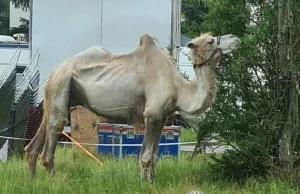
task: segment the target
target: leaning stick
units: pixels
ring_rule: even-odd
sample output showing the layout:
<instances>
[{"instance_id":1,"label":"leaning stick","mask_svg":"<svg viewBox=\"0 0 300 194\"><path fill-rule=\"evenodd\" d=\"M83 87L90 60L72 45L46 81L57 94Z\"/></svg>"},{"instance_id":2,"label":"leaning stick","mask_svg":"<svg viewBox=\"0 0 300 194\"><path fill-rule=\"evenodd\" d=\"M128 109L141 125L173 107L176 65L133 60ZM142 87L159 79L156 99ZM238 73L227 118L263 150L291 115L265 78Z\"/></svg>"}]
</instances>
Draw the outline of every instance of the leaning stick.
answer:
<instances>
[{"instance_id":1,"label":"leaning stick","mask_svg":"<svg viewBox=\"0 0 300 194\"><path fill-rule=\"evenodd\" d=\"M101 162L93 155L83 147L76 141L72 138L66 133L63 131L62 132L63 136L64 135L76 144L79 148L83 149L86 153L87 154L98 162L99 164L103 166L103 163Z\"/></svg>"}]
</instances>

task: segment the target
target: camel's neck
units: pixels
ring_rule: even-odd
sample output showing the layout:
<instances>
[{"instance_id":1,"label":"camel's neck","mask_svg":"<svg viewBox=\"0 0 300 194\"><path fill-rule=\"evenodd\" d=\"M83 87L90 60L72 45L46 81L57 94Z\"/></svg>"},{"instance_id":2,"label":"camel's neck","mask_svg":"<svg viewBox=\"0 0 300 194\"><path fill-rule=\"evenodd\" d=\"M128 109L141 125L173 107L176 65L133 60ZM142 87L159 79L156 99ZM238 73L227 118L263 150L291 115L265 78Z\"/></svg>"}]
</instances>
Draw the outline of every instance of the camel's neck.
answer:
<instances>
[{"instance_id":1,"label":"camel's neck","mask_svg":"<svg viewBox=\"0 0 300 194\"><path fill-rule=\"evenodd\" d=\"M178 88L178 106L180 110L188 114L200 114L209 108L214 101L215 97L216 89L216 76L212 68L207 65L203 65L205 66L195 68L196 82L192 82L187 80L182 80L181 87Z\"/></svg>"}]
</instances>

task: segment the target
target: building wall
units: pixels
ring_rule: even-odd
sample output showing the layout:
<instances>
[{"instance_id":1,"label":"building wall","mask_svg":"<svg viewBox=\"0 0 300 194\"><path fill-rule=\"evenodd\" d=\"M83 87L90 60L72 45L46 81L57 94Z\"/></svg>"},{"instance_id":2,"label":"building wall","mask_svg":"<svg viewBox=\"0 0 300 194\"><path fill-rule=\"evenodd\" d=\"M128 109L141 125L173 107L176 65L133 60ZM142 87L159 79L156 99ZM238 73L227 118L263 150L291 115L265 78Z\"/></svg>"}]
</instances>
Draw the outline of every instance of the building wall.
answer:
<instances>
[{"instance_id":1,"label":"building wall","mask_svg":"<svg viewBox=\"0 0 300 194\"><path fill-rule=\"evenodd\" d=\"M171 0L103 0L101 35L101 41L100 43L103 47L112 52L119 52L117 53L127 52L136 48L139 43L140 36L147 33L156 36L163 46L167 47L171 39Z\"/></svg>"},{"instance_id":2,"label":"building wall","mask_svg":"<svg viewBox=\"0 0 300 194\"><path fill-rule=\"evenodd\" d=\"M156 36L165 48L170 44L171 34L171 0L88 0L84 3L80 0L53 0L51 1L33 1L32 24L32 53L39 49L40 56L39 60L40 64L41 80L44 80L55 67L64 60L94 45L99 45L112 52L121 53L126 53L136 48L139 43L139 39L141 35L147 33Z\"/></svg>"}]
</instances>

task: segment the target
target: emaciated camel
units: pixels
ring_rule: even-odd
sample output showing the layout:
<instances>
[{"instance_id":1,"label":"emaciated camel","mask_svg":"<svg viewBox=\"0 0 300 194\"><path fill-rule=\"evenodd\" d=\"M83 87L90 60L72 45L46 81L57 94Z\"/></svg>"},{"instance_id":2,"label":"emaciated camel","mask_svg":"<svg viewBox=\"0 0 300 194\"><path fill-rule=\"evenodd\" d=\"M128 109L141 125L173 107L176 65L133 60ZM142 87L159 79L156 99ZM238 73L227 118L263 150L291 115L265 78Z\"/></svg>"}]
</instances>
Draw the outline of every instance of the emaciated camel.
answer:
<instances>
[{"instance_id":1,"label":"emaciated camel","mask_svg":"<svg viewBox=\"0 0 300 194\"><path fill-rule=\"evenodd\" d=\"M199 115L209 108L214 101L216 90L216 78L214 68L219 61L221 53L227 54L238 48L240 42L239 38L231 34L217 37L213 37L210 33L205 33L187 43L191 51L190 53L193 63L194 70L197 78L195 82L187 80L174 65L171 58L167 52L160 44L156 38L146 34L141 36L139 46L129 53L121 54L114 54L98 46L92 47L62 62L49 76L44 89L43 119L37 133L25 150L31 177L36 174L36 164L38 155L42 151L40 158L49 173L54 176L54 156L58 138L68 120L70 106L83 105L100 116L117 121L145 124L145 134L139 160L142 180L154 180L155 159L159 144L160 136L168 115L176 111L186 114Z\"/></svg>"}]
</instances>

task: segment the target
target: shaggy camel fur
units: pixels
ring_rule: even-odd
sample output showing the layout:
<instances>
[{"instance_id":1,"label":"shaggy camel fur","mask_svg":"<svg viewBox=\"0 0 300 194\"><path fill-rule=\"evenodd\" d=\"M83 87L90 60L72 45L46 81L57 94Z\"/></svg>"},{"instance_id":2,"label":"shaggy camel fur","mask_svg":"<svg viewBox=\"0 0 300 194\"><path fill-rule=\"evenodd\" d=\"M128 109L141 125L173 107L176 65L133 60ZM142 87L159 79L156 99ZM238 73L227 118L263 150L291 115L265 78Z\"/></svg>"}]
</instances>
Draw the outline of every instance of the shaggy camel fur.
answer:
<instances>
[{"instance_id":1,"label":"shaggy camel fur","mask_svg":"<svg viewBox=\"0 0 300 194\"><path fill-rule=\"evenodd\" d=\"M205 33L194 39L187 44L190 49L196 75L196 81L190 81L184 78L172 61L166 50L161 46L157 39L147 34L141 36L139 46L129 53L121 54L114 54L98 46L92 47L62 62L49 76L44 89L44 113L42 122L37 133L25 150L31 177L35 175L38 155L42 151L40 158L49 173L54 176L54 155L59 135L68 121L70 106L83 105L100 116L117 121L145 124L145 135L140 154L141 180L154 180L155 159L159 144L160 136L168 115L176 111L186 114L202 114L214 101L216 90L215 74L213 69L219 60L221 53L226 54L238 48L240 42L239 38L231 34L214 38L210 33Z\"/></svg>"}]
</instances>

